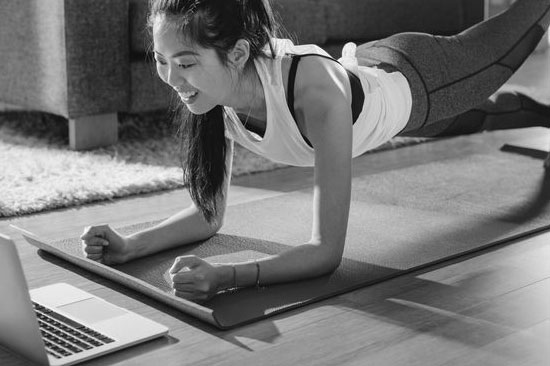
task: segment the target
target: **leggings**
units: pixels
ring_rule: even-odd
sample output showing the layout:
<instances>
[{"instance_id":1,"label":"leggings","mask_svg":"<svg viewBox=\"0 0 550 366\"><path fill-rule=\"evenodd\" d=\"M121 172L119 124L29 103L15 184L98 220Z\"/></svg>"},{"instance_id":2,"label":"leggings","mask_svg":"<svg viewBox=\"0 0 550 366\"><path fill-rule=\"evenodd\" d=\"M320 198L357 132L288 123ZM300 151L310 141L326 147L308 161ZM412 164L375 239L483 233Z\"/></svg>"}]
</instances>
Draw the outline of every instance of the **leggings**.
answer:
<instances>
[{"instance_id":1,"label":"leggings","mask_svg":"<svg viewBox=\"0 0 550 366\"><path fill-rule=\"evenodd\" d=\"M509 9L493 17L475 25L456 35L450 36L440 36L422 33L400 33L381 40L358 46L356 54L359 64L363 66L374 66L390 71L399 70L407 79L411 89L413 104L409 120L399 136L437 136L470 133L476 128L499 129L498 125L489 127L485 117L492 114L504 114L499 107L509 108L512 100L512 111L518 106L531 105L532 101L516 94L510 94L503 98L493 95L512 75L516 71L535 48L550 25L550 0L517 0ZM465 122L472 123L477 126L462 128ZM522 126L504 126L500 128L513 128ZM549 110L543 111L550 118ZM538 104L534 110L540 111ZM528 112L534 108L526 108Z\"/></svg>"}]
</instances>

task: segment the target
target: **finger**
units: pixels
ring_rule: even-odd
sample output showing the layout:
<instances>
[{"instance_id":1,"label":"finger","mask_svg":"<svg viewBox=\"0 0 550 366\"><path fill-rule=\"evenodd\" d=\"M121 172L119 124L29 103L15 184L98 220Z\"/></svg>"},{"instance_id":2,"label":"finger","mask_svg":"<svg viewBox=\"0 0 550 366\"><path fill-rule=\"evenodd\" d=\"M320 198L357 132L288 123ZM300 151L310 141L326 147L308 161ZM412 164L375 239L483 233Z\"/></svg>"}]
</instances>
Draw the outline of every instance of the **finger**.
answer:
<instances>
[{"instance_id":1,"label":"finger","mask_svg":"<svg viewBox=\"0 0 550 366\"><path fill-rule=\"evenodd\" d=\"M108 225L107 224L103 224L101 225L93 226L89 226L85 228L83 233L80 238L80 239L85 240L89 239L93 237L103 237L107 234L105 233L110 229Z\"/></svg>"},{"instance_id":2,"label":"finger","mask_svg":"<svg viewBox=\"0 0 550 366\"><path fill-rule=\"evenodd\" d=\"M170 274L173 283L196 283L199 281L204 281L205 279L205 275L199 271L195 270L191 270L186 267L184 267L181 271L175 274Z\"/></svg>"},{"instance_id":3,"label":"finger","mask_svg":"<svg viewBox=\"0 0 550 366\"><path fill-rule=\"evenodd\" d=\"M84 252L87 254L102 254L103 252L103 246L87 246L85 247L84 248Z\"/></svg>"},{"instance_id":4,"label":"finger","mask_svg":"<svg viewBox=\"0 0 550 366\"><path fill-rule=\"evenodd\" d=\"M82 241L81 245L82 251L84 254L91 253L101 253L103 250L104 246L109 244L108 242L98 238L98 240L89 239L91 240L87 242Z\"/></svg>"},{"instance_id":5,"label":"finger","mask_svg":"<svg viewBox=\"0 0 550 366\"><path fill-rule=\"evenodd\" d=\"M184 284L176 283L171 287L175 290L180 291L197 293L198 292L196 286L192 284Z\"/></svg>"},{"instance_id":6,"label":"finger","mask_svg":"<svg viewBox=\"0 0 550 366\"><path fill-rule=\"evenodd\" d=\"M174 263L171 268L170 267L169 273L176 273L178 272L185 267L187 267L190 269L199 265L203 263L203 261L199 258L195 256L184 256L180 257L177 257Z\"/></svg>"},{"instance_id":7,"label":"finger","mask_svg":"<svg viewBox=\"0 0 550 366\"><path fill-rule=\"evenodd\" d=\"M86 257L87 258L91 260L97 261L101 259L102 259L103 255L101 254L87 254Z\"/></svg>"},{"instance_id":8,"label":"finger","mask_svg":"<svg viewBox=\"0 0 550 366\"><path fill-rule=\"evenodd\" d=\"M98 237L94 237L84 241L84 244L90 246L107 246L109 245L109 241L105 239Z\"/></svg>"},{"instance_id":9,"label":"finger","mask_svg":"<svg viewBox=\"0 0 550 366\"><path fill-rule=\"evenodd\" d=\"M189 300L199 301L203 301L208 299L211 297L210 295L200 294L184 291L174 291L174 294L178 297L180 297Z\"/></svg>"},{"instance_id":10,"label":"finger","mask_svg":"<svg viewBox=\"0 0 550 366\"><path fill-rule=\"evenodd\" d=\"M174 274L170 274L172 281L178 283L193 283L195 278L191 270L185 267L180 270L180 272Z\"/></svg>"},{"instance_id":11,"label":"finger","mask_svg":"<svg viewBox=\"0 0 550 366\"><path fill-rule=\"evenodd\" d=\"M174 274L180 271L184 270L184 268L190 269L187 264L190 260L189 257L177 257L174 262L169 271L170 274Z\"/></svg>"},{"instance_id":12,"label":"finger","mask_svg":"<svg viewBox=\"0 0 550 366\"><path fill-rule=\"evenodd\" d=\"M192 291L184 291L174 290L173 292L177 297L181 297L187 299L191 299L195 297L196 296L194 292Z\"/></svg>"},{"instance_id":13,"label":"finger","mask_svg":"<svg viewBox=\"0 0 550 366\"><path fill-rule=\"evenodd\" d=\"M101 230L96 226L90 226L85 228L83 233L80 237L81 240L88 240L96 236L101 237L103 236L103 231Z\"/></svg>"}]
</instances>

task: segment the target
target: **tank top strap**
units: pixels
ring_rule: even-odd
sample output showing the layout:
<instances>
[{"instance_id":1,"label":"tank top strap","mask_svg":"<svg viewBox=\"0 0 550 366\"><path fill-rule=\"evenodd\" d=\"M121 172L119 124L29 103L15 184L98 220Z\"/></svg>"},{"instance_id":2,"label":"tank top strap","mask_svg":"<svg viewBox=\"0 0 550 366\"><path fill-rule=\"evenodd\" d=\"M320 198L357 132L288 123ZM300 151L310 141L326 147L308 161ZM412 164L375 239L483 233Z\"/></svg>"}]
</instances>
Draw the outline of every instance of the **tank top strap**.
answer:
<instances>
[{"instance_id":1,"label":"tank top strap","mask_svg":"<svg viewBox=\"0 0 550 366\"><path fill-rule=\"evenodd\" d=\"M307 53L303 54L289 54L292 59L288 79L287 102L292 117L295 119L294 98L294 87L298 64L302 57L312 56L316 56L331 60L340 64L340 62L329 56L315 53ZM352 107L353 123L355 123L362 110L365 96L360 79L353 73L346 69L350 83L352 94ZM311 145L304 135L304 138L311 147Z\"/></svg>"}]
</instances>

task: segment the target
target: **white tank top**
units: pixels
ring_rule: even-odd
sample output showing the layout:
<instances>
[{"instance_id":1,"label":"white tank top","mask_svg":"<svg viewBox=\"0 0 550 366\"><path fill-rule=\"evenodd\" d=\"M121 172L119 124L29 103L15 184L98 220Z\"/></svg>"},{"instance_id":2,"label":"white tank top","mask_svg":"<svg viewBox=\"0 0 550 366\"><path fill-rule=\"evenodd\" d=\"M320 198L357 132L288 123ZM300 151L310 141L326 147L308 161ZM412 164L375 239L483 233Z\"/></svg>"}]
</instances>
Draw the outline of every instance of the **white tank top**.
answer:
<instances>
[{"instance_id":1,"label":"white tank top","mask_svg":"<svg viewBox=\"0 0 550 366\"><path fill-rule=\"evenodd\" d=\"M226 115L225 122L226 136L253 152L276 162L297 166L314 166L315 151L304 140L288 107L281 70L281 61L285 54L310 54L329 55L317 45L294 45L290 40L274 39L275 58L261 57L254 60L255 66L263 87L267 114L266 128L263 138L246 129L232 108L225 107ZM353 137L352 156L355 157L388 141L404 128L410 115L412 104L412 98L409 85L405 77L399 72L388 73L381 69L359 66L355 57L355 45L351 43L345 46L340 61L342 65L360 78L365 97L361 112L353 126Z\"/></svg>"}]
</instances>

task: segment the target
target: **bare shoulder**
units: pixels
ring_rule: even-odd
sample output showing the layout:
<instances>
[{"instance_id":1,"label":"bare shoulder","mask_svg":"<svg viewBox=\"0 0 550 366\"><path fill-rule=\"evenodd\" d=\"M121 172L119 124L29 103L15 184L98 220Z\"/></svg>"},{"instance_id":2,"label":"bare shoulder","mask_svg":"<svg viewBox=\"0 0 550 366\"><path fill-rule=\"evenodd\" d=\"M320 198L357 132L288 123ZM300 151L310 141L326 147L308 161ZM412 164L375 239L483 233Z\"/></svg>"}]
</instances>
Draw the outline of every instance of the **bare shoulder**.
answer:
<instances>
[{"instance_id":1,"label":"bare shoulder","mask_svg":"<svg viewBox=\"0 0 550 366\"><path fill-rule=\"evenodd\" d=\"M320 87L322 91L329 92L339 92L345 95L350 93L348 76L343 66L337 62L323 57L310 56L301 58L299 66L299 71L296 77L295 91L310 91L309 89L319 90Z\"/></svg>"},{"instance_id":2,"label":"bare shoulder","mask_svg":"<svg viewBox=\"0 0 550 366\"><path fill-rule=\"evenodd\" d=\"M294 87L296 119L302 133L308 136L307 132L323 121L332 121L337 122L336 119L350 119L351 126L351 112L350 108L351 100L351 90L347 73L343 66L336 62L322 57L309 56L301 58L297 71Z\"/></svg>"}]
</instances>

